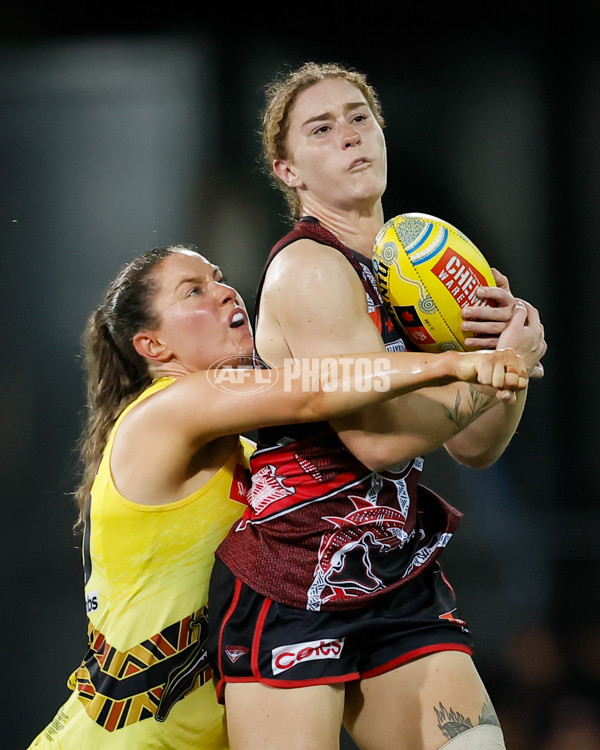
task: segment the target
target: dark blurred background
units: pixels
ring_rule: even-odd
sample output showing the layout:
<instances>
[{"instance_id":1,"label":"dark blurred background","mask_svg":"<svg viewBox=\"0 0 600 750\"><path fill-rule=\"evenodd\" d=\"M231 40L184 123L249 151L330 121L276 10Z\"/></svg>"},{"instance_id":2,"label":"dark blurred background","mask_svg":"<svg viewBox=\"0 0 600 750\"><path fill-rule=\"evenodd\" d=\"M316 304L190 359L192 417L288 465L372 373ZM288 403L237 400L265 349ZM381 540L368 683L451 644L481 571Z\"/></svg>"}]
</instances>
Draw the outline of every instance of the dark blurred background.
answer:
<instances>
[{"instance_id":1,"label":"dark blurred background","mask_svg":"<svg viewBox=\"0 0 600 750\"><path fill-rule=\"evenodd\" d=\"M544 15L504 6L478 15L404 6L385 12L351 3L331 9L250 7L198 10L173 3L136 11L103 5L69 10L8 2L0 17L0 226L3 356L0 395L0 464L2 475L2 748L21 750L52 718L67 694L66 678L84 654L86 641L79 542L73 531L78 438L84 398L79 336L107 284L128 259L156 245L191 241L221 266L251 307L262 260L286 227L285 206L261 170L259 132L264 85L279 71L310 59L341 62L366 72L383 103L389 154L389 186L384 203L387 217L411 210L437 215L460 227L511 280L513 291L539 307L549 343L544 380L533 382L521 427L500 463L483 473L457 468L440 453L427 459L424 480L465 512L464 524L443 559L477 643L476 660L502 720L509 750L597 750L600 746L600 590L597 425L600 415L595 338L600 252L600 12L577 2Z\"/></svg>"}]
</instances>

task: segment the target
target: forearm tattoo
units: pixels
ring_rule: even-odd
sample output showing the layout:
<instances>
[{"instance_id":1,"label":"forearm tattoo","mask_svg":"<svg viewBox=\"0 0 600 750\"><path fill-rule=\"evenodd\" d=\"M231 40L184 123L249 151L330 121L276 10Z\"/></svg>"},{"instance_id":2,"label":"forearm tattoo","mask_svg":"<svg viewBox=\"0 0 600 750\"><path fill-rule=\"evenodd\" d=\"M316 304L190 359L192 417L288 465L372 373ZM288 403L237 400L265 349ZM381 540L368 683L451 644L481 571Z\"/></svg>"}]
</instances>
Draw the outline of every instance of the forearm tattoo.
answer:
<instances>
[{"instance_id":1,"label":"forearm tattoo","mask_svg":"<svg viewBox=\"0 0 600 750\"><path fill-rule=\"evenodd\" d=\"M443 704L439 703L439 708L434 707L438 722L438 726L443 735L448 739L451 739L479 724L487 724L496 726L500 726L498 718L488 695L486 695L479 717L475 724L470 718L465 716L451 708L447 709Z\"/></svg>"},{"instance_id":2,"label":"forearm tattoo","mask_svg":"<svg viewBox=\"0 0 600 750\"><path fill-rule=\"evenodd\" d=\"M465 400L461 397L461 391L457 392L454 405L452 408L444 406L444 411L447 417L454 425L457 433L464 429L493 405L495 400L495 395L486 395L469 385L469 399Z\"/></svg>"}]
</instances>

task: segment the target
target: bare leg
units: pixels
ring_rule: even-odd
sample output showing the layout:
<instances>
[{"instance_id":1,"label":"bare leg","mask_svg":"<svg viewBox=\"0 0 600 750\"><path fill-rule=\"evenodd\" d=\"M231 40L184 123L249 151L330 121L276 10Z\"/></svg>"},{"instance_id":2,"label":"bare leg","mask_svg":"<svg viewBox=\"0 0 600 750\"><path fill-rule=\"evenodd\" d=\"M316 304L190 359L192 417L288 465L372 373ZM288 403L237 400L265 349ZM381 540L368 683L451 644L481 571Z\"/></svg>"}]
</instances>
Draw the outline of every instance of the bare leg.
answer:
<instances>
[{"instance_id":1,"label":"bare leg","mask_svg":"<svg viewBox=\"0 0 600 750\"><path fill-rule=\"evenodd\" d=\"M225 694L227 722L231 750L339 750L339 741L344 701L344 686L324 685L288 689L268 687L258 683L229 683L226 688Z\"/></svg>"},{"instance_id":2,"label":"bare leg","mask_svg":"<svg viewBox=\"0 0 600 750\"><path fill-rule=\"evenodd\" d=\"M346 697L345 725L357 744L364 750L437 750L457 735L479 724L499 724L488 695L471 658L462 652L446 651L423 657L382 675L346 685Z\"/></svg>"}]
</instances>

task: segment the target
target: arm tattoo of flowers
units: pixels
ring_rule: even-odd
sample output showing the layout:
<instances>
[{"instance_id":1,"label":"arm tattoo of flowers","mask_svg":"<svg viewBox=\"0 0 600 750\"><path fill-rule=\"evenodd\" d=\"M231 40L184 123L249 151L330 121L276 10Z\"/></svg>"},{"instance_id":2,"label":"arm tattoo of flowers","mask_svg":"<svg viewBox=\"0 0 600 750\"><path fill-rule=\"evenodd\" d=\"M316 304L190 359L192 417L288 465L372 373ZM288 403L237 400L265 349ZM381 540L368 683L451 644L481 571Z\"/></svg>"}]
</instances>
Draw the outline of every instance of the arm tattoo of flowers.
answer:
<instances>
[{"instance_id":1,"label":"arm tattoo of flowers","mask_svg":"<svg viewBox=\"0 0 600 750\"><path fill-rule=\"evenodd\" d=\"M470 401L464 405L460 392L457 393L453 408L443 407L448 420L454 423L457 433L464 429L482 414L489 409L495 400L495 395L490 395L486 396L471 386L469 386Z\"/></svg>"}]
</instances>

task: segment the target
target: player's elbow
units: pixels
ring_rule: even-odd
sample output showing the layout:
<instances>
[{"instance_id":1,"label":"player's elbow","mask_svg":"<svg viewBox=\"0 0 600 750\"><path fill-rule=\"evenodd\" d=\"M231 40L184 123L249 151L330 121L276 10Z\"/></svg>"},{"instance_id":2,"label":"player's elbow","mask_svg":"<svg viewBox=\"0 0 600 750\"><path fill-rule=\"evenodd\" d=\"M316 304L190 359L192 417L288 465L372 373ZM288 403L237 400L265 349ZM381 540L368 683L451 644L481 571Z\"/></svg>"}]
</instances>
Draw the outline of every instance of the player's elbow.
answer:
<instances>
[{"instance_id":1,"label":"player's elbow","mask_svg":"<svg viewBox=\"0 0 600 750\"><path fill-rule=\"evenodd\" d=\"M489 468L494 464L497 459L483 459L479 457L473 458L469 458L461 459L457 459L458 463L459 463L469 468L481 471L483 471Z\"/></svg>"},{"instance_id":2,"label":"player's elbow","mask_svg":"<svg viewBox=\"0 0 600 750\"><path fill-rule=\"evenodd\" d=\"M376 473L380 473L390 469L390 467L405 463L413 457L404 457L399 460L394 460L394 457L388 457L378 454L371 456L361 462L369 469L369 470Z\"/></svg>"},{"instance_id":3,"label":"player's elbow","mask_svg":"<svg viewBox=\"0 0 600 750\"><path fill-rule=\"evenodd\" d=\"M332 395L321 388L309 389L307 388L295 394L296 404L294 412L294 421L299 423L328 421L330 418L341 416L347 412L352 408L348 404L345 411L343 407Z\"/></svg>"},{"instance_id":4,"label":"player's elbow","mask_svg":"<svg viewBox=\"0 0 600 750\"><path fill-rule=\"evenodd\" d=\"M387 470L392 466L403 464L420 454L398 440L381 440L372 435L367 435L363 440L343 441L354 456L370 471L378 473Z\"/></svg>"},{"instance_id":5,"label":"player's elbow","mask_svg":"<svg viewBox=\"0 0 600 750\"><path fill-rule=\"evenodd\" d=\"M445 445L446 450L453 459L458 463L469 468L482 471L491 467L501 457L503 450L498 449L475 452L468 452L455 450L450 445Z\"/></svg>"}]
</instances>

